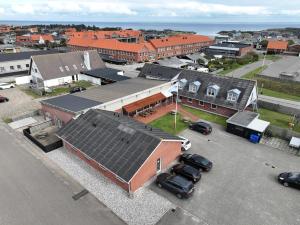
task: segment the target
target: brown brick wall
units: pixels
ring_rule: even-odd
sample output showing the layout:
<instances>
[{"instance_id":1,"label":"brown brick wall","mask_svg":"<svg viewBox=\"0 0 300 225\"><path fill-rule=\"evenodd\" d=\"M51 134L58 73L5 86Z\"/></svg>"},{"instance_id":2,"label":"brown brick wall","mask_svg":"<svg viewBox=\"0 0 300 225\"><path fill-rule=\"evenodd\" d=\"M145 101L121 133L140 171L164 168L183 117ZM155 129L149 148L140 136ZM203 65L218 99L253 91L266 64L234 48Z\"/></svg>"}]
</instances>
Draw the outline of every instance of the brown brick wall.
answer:
<instances>
[{"instance_id":1,"label":"brown brick wall","mask_svg":"<svg viewBox=\"0 0 300 225\"><path fill-rule=\"evenodd\" d=\"M253 47L251 46L243 48L240 49L240 56L243 56L252 51L253 51Z\"/></svg>"},{"instance_id":2,"label":"brown brick wall","mask_svg":"<svg viewBox=\"0 0 300 225\"><path fill-rule=\"evenodd\" d=\"M192 102L189 102L188 99L189 98L181 97L181 100L182 104L194 107L199 109L202 110L218 114L226 117L230 117L236 113L238 111L236 110L235 110L227 108L220 106L219 107L218 104L216 109L212 109L211 104L209 103L204 102L204 105L199 105L200 101L193 99L192 98Z\"/></svg>"},{"instance_id":3,"label":"brown brick wall","mask_svg":"<svg viewBox=\"0 0 300 225\"><path fill-rule=\"evenodd\" d=\"M158 146L156 150L148 159L140 169L131 180L130 185L131 192L135 191L139 188L143 186L143 184L153 177L157 174L156 169L157 163L157 159L161 158L162 166L162 170L163 170L168 167L168 165L176 159L181 153L181 143L177 141L162 141L160 145Z\"/></svg>"},{"instance_id":4,"label":"brown brick wall","mask_svg":"<svg viewBox=\"0 0 300 225\"><path fill-rule=\"evenodd\" d=\"M116 175L114 174L102 167L95 161L86 157L81 151L77 150L71 146L71 145L66 142L64 142L64 144L65 148L87 163L102 174L104 176L109 179L116 184L122 188L127 191L129 191L129 185L125 182L120 181L122 180L117 179Z\"/></svg>"},{"instance_id":5,"label":"brown brick wall","mask_svg":"<svg viewBox=\"0 0 300 225\"><path fill-rule=\"evenodd\" d=\"M71 113L65 112L63 111L47 105L42 104L42 109L41 109L45 118L46 118L46 112L48 112L54 124L55 122L55 117L59 119L65 124L66 124L76 115Z\"/></svg>"}]
</instances>

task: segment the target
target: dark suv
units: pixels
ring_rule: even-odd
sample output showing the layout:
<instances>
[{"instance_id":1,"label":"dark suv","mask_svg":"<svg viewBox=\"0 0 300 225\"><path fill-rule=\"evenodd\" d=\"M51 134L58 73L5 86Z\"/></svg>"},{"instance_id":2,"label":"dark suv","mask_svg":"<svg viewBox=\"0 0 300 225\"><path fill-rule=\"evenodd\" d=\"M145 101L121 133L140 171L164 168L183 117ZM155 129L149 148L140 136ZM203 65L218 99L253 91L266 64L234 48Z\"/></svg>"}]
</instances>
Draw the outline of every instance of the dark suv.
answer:
<instances>
[{"instance_id":1,"label":"dark suv","mask_svg":"<svg viewBox=\"0 0 300 225\"><path fill-rule=\"evenodd\" d=\"M82 87L74 87L70 89L70 93L73 94L71 93L81 92L86 90L86 88Z\"/></svg>"},{"instance_id":2,"label":"dark suv","mask_svg":"<svg viewBox=\"0 0 300 225\"><path fill-rule=\"evenodd\" d=\"M300 189L300 172L286 172L278 175L278 181L282 184L287 187L290 186L295 188Z\"/></svg>"},{"instance_id":3,"label":"dark suv","mask_svg":"<svg viewBox=\"0 0 300 225\"><path fill-rule=\"evenodd\" d=\"M194 190L194 183L178 175L172 175L167 173L163 173L159 175L158 174L156 181L158 187L163 188L173 193L179 198L187 198L191 196Z\"/></svg>"},{"instance_id":4,"label":"dark suv","mask_svg":"<svg viewBox=\"0 0 300 225\"><path fill-rule=\"evenodd\" d=\"M181 175L182 176L194 182L195 183L197 182L201 179L201 175L200 171L202 171L191 166L184 164L178 164L174 166L173 166L170 171L173 174Z\"/></svg>"},{"instance_id":5,"label":"dark suv","mask_svg":"<svg viewBox=\"0 0 300 225\"><path fill-rule=\"evenodd\" d=\"M190 124L189 127L191 130L194 130L203 134L207 135L211 133L212 132L212 128L210 124L203 122L197 122Z\"/></svg>"},{"instance_id":6,"label":"dark suv","mask_svg":"<svg viewBox=\"0 0 300 225\"><path fill-rule=\"evenodd\" d=\"M198 169L203 169L203 170L208 172L209 171L212 169L213 163L204 157L197 154L182 154L179 160L180 162L184 162L186 164L194 167Z\"/></svg>"},{"instance_id":7,"label":"dark suv","mask_svg":"<svg viewBox=\"0 0 300 225\"><path fill-rule=\"evenodd\" d=\"M0 96L0 103L7 102L10 100L6 97L2 96Z\"/></svg>"}]
</instances>

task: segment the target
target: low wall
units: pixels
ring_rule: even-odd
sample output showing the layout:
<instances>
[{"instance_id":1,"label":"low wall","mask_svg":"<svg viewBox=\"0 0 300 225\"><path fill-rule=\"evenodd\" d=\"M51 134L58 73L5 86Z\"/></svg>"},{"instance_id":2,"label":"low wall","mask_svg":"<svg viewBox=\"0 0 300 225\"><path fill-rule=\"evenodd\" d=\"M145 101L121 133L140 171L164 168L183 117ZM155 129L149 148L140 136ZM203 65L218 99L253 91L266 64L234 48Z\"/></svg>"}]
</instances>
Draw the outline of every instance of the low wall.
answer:
<instances>
[{"instance_id":1,"label":"low wall","mask_svg":"<svg viewBox=\"0 0 300 225\"><path fill-rule=\"evenodd\" d=\"M52 122L50 119L49 121L43 122L34 126L29 128L30 132L30 133L34 133L38 131L42 130L48 127L52 126Z\"/></svg>"},{"instance_id":2,"label":"low wall","mask_svg":"<svg viewBox=\"0 0 300 225\"><path fill-rule=\"evenodd\" d=\"M30 75L28 76L24 76L15 78L15 81L17 85L27 84L30 83L30 82L32 78L32 76Z\"/></svg>"},{"instance_id":3,"label":"low wall","mask_svg":"<svg viewBox=\"0 0 300 225\"><path fill-rule=\"evenodd\" d=\"M12 121L16 121L30 117L37 116L37 115L41 115L41 114L40 110L34 110L36 111L28 112L24 113L24 114L12 117Z\"/></svg>"},{"instance_id":4,"label":"low wall","mask_svg":"<svg viewBox=\"0 0 300 225\"><path fill-rule=\"evenodd\" d=\"M283 106L279 104L275 104L270 102L267 102L262 100L258 100L258 105L259 107L274 111L279 112L284 114L293 115L300 115L300 110L298 109L286 106Z\"/></svg>"},{"instance_id":5,"label":"low wall","mask_svg":"<svg viewBox=\"0 0 300 225\"><path fill-rule=\"evenodd\" d=\"M300 133L295 132L289 129L282 128L272 125L270 125L267 130L267 132L271 132L272 136L274 137L278 137L285 140L290 141L290 140L292 137L296 137L300 138Z\"/></svg>"}]
</instances>

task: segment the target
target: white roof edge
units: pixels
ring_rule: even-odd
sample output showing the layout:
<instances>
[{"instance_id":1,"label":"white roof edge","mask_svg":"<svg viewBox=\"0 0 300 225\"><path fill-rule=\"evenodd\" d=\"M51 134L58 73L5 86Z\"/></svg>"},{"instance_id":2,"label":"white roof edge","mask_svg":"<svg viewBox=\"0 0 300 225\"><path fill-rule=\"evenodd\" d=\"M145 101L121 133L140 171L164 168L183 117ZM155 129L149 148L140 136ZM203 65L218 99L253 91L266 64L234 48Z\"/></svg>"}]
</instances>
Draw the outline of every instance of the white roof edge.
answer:
<instances>
[{"instance_id":1,"label":"white roof edge","mask_svg":"<svg viewBox=\"0 0 300 225\"><path fill-rule=\"evenodd\" d=\"M252 121L252 122L248 124L247 128L252 130L257 131L262 133L265 132L265 131L270 124L270 122L266 121L256 118Z\"/></svg>"}]
</instances>

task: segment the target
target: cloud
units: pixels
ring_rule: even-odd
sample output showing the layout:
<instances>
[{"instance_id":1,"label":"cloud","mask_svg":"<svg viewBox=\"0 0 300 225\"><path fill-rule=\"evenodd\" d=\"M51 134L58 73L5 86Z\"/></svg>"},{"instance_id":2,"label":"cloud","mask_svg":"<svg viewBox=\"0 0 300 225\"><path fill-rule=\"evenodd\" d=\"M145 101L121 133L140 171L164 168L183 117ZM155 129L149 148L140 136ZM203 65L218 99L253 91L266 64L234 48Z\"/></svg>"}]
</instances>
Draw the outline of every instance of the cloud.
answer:
<instances>
[{"instance_id":1,"label":"cloud","mask_svg":"<svg viewBox=\"0 0 300 225\"><path fill-rule=\"evenodd\" d=\"M292 9L290 10L283 10L279 11L279 15L280 14L291 16L296 16L300 15L300 9Z\"/></svg>"}]
</instances>

